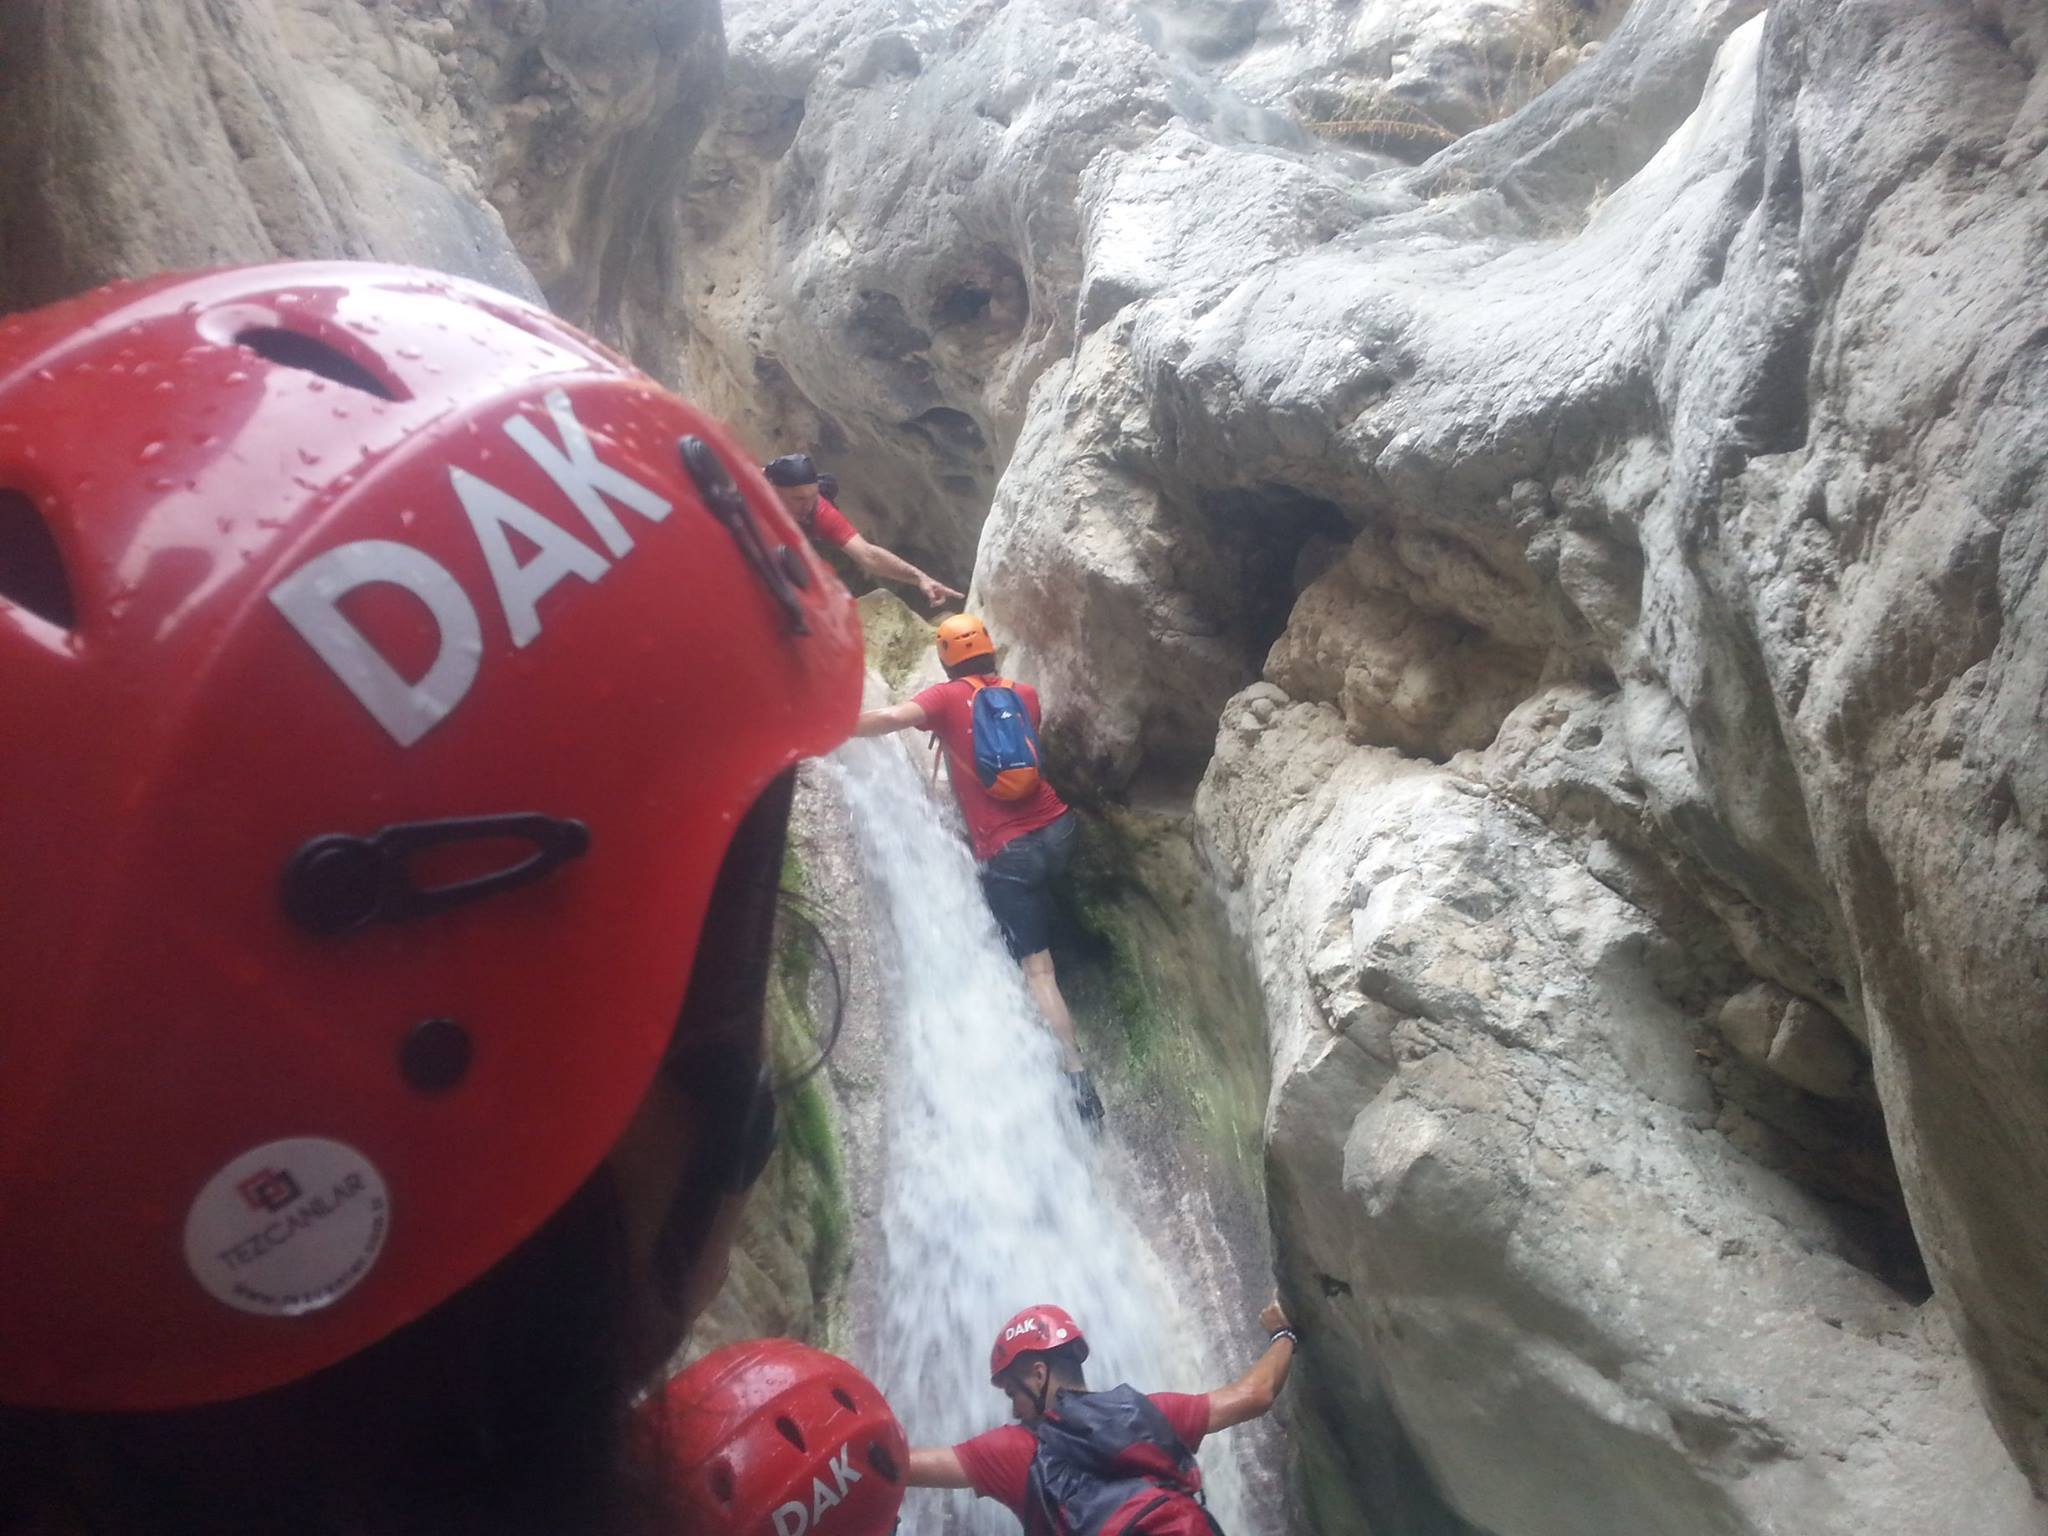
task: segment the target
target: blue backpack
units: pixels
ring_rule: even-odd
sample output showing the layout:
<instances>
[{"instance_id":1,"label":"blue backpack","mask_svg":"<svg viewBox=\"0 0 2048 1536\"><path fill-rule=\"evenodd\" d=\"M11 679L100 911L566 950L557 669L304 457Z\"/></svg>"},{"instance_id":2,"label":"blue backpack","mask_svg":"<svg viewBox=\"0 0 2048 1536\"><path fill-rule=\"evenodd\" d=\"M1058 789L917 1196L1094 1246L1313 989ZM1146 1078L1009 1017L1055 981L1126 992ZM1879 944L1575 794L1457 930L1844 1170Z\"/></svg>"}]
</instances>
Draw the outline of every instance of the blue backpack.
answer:
<instances>
[{"instance_id":1,"label":"blue backpack","mask_svg":"<svg viewBox=\"0 0 2048 1536\"><path fill-rule=\"evenodd\" d=\"M974 690L970 719L975 772L980 786L996 799L1014 803L1035 794L1040 784L1039 747L1035 729L1020 697L1006 681L992 677L970 677L965 679Z\"/></svg>"}]
</instances>

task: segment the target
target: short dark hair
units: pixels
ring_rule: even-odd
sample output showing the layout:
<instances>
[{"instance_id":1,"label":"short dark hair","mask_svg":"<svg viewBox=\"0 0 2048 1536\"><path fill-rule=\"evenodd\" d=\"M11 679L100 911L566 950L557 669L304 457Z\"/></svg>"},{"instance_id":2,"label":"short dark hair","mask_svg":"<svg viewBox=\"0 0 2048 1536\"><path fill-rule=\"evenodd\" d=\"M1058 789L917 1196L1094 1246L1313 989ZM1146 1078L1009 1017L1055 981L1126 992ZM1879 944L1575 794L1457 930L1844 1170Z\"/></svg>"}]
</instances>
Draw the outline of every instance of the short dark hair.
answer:
<instances>
[{"instance_id":1,"label":"short dark hair","mask_svg":"<svg viewBox=\"0 0 2048 1536\"><path fill-rule=\"evenodd\" d=\"M948 677L954 679L969 676L993 676L996 672L996 659L992 654L975 656L945 667Z\"/></svg>"},{"instance_id":2,"label":"short dark hair","mask_svg":"<svg viewBox=\"0 0 2048 1536\"><path fill-rule=\"evenodd\" d=\"M797 453L780 456L763 466L763 474L770 484L781 487L791 487L815 484L821 479L814 462L808 454Z\"/></svg>"},{"instance_id":3,"label":"short dark hair","mask_svg":"<svg viewBox=\"0 0 2048 1536\"><path fill-rule=\"evenodd\" d=\"M1045 1351L1033 1351L1020 1354L1004 1374L1005 1378L1016 1380L1032 1364L1042 1362L1046 1364L1051 1380L1063 1389L1086 1390L1082 1356L1074 1342Z\"/></svg>"}]
</instances>

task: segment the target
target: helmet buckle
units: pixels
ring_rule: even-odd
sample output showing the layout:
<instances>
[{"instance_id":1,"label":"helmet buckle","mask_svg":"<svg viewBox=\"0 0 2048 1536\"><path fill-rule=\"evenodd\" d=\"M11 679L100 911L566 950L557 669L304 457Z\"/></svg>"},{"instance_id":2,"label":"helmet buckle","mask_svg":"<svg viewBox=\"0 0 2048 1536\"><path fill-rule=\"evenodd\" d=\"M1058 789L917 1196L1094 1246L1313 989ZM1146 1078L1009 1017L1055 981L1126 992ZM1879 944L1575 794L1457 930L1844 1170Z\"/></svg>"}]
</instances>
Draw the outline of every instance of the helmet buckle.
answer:
<instances>
[{"instance_id":1,"label":"helmet buckle","mask_svg":"<svg viewBox=\"0 0 2048 1536\"><path fill-rule=\"evenodd\" d=\"M678 438L678 453L706 508L730 532L744 559L781 608L791 633L803 636L809 632L798 590L809 586L810 578L800 556L786 544L770 552L754 519L748 514L743 496L724 463L705 440L692 434Z\"/></svg>"},{"instance_id":2,"label":"helmet buckle","mask_svg":"<svg viewBox=\"0 0 2048 1536\"><path fill-rule=\"evenodd\" d=\"M417 920L536 881L589 849L591 836L583 822L533 812L398 823L367 837L331 833L308 841L289 858L283 873L280 898L286 914L305 931L322 936L349 931L376 921L399 923ZM527 841L533 851L517 862L484 874L431 887L416 884L407 860L425 850L461 843L505 840Z\"/></svg>"}]
</instances>

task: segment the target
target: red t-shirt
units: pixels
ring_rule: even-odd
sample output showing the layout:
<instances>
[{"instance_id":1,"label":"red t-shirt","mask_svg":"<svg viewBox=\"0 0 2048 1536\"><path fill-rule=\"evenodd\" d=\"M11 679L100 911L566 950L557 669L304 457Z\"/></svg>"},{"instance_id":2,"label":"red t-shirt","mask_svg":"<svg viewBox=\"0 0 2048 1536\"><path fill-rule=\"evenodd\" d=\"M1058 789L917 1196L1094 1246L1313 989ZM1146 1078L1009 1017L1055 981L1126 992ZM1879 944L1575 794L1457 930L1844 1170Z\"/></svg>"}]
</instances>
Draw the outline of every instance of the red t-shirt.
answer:
<instances>
[{"instance_id":1,"label":"red t-shirt","mask_svg":"<svg viewBox=\"0 0 2048 1536\"><path fill-rule=\"evenodd\" d=\"M1041 772L1037 792L1019 801L1000 801L982 787L974 770L971 713L975 688L965 679L955 679L920 691L913 701L924 710L928 724L944 747L952 787L968 826L973 854L977 861L985 862L1014 838L1049 825L1068 809ZM1030 685L1010 682L1036 728L1041 716L1038 694Z\"/></svg>"},{"instance_id":2,"label":"red t-shirt","mask_svg":"<svg viewBox=\"0 0 2048 1536\"><path fill-rule=\"evenodd\" d=\"M835 506L821 495L816 502L807 530L811 537L836 547L843 547L858 536L857 530Z\"/></svg>"},{"instance_id":3,"label":"red t-shirt","mask_svg":"<svg viewBox=\"0 0 2048 1536\"><path fill-rule=\"evenodd\" d=\"M953 1446L975 1494L999 1501L1023 1519L1028 1495L1028 1474L1038 1445L1034 1435L1020 1424L1001 1426ZM1209 1427L1209 1403L1206 1394L1157 1393L1147 1395L1191 1453L1197 1450Z\"/></svg>"}]
</instances>

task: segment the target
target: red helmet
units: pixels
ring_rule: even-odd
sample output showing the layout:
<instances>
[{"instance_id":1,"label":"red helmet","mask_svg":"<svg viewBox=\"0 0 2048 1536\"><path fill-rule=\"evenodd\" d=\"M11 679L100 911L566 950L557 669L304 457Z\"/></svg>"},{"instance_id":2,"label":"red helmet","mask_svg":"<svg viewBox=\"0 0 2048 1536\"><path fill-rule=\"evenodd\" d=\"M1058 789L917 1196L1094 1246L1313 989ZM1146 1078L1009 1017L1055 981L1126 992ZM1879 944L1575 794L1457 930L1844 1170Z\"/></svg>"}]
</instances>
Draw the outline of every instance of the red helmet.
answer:
<instances>
[{"instance_id":1,"label":"red helmet","mask_svg":"<svg viewBox=\"0 0 2048 1536\"><path fill-rule=\"evenodd\" d=\"M1081 1328L1065 1310L1051 1304L1038 1304L1020 1311L1004 1325L991 1351L990 1364L991 1381L995 1383L1022 1354L1045 1351L1068 1345L1077 1346L1073 1357L1079 1362L1088 1358L1088 1344Z\"/></svg>"},{"instance_id":2,"label":"red helmet","mask_svg":"<svg viewBox=\"0 0 2048 1536\"><path fill-rule=\"evenodd\" d=\"M124 284L0 323L0 719L0 967L9 988L0 1046L0 1402L56 1408L151 1409L240 1396L306 1375L370 1344L468 1284L564 1203L621 1134L672 1035L715 876L737 820L778 774L848 736L861 692L861 641L852 604L718 426L545 312L470 283L392 267L305 263Z\"/></svg>"},{"instance_id":3,"label":"red helmet","mask_svg":"<svg viewBox=\"0 0 2048 1536\"><path fill-rule=\"evenodd\" d=\"M813 1530L829 1536L888 1536L903 1500L908 1457L906 1436L882 1394L859 1370L835 1356L783 1338L733 1344L703 1357L673 1380L657 1402L683 1507L678 1528L713 1536L796 1536Z\"/></svg>"}]
</instances>

